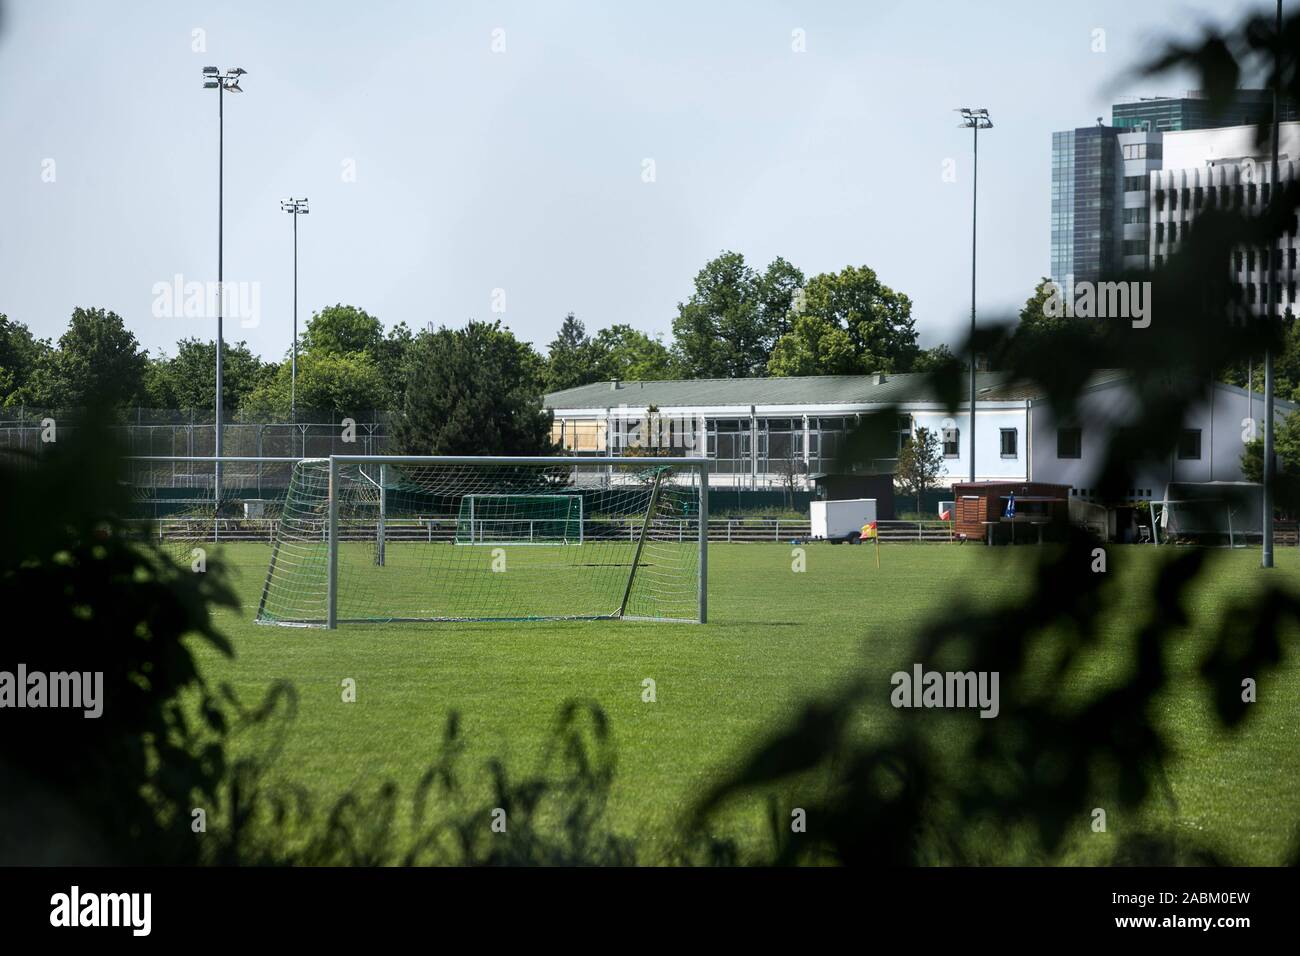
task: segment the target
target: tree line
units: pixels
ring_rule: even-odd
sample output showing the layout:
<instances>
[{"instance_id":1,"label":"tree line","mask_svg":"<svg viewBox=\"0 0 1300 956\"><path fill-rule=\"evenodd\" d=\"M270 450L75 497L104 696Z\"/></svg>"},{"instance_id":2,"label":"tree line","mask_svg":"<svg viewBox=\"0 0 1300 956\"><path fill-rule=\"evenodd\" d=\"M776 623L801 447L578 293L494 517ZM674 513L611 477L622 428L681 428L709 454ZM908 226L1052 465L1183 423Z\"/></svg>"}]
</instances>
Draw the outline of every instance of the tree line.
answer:
<instances>
[{"instance_id":1,"label":"tree line","mask_svg":"<svg viewBox=\"0 0 1300 956\"><path fill-rule=\"evenodd\" d=\"M379 319L355 305L335 304L313 313L299 342L296 407L341 413L375 409L401 410L413 379L471 391L482 383L439 373L437 362L476 347L484 360L506 362L483 370L487 380L515 374L520 387L534 395L611 379L646 380L836 374L924 370L949 356L944 346L924 352L918 345L910 298L886 286L871 268L859 265L805 279L803 272L780 256L760 271L735 252L724 251L697 272L689 299L678 304L670 343L625 324L613 324L589 334L584 323L570 312L543 354L499 324L470 322L465 328L413 331L403 321L386 329ZM117 406L211 411L215 392L215 342L193 337L180 339L173 352L144 350L119 314L104 308L78 307L58 341L36 338L26 326L0 313L0 407L80 408L94 395ZM225 342L223 357L224 404L228 409L258 416L288 417L291 404L291 359L263 360L243 341Z\"/></svg>"}]
</instances>

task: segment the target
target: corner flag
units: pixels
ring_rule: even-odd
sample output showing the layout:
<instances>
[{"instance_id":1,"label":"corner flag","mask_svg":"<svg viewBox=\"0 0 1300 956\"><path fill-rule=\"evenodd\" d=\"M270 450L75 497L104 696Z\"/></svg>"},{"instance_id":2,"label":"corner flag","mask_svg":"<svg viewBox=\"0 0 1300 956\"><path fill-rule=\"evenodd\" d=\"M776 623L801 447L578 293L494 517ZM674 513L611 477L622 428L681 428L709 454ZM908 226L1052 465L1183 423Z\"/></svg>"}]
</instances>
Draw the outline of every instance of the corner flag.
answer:
<instances>
[{"instance_id":1,"label":"corner flag","mask_svg":"<svg viewBox=\"0 0 1300 956\"><path fill-rule=\"evenodd\" d=\"M859 540L874 539L875 543L875 559L876 567L880 568L880 541L877 522L871 521L862 527Z\"/></svg>"}]
</instances>

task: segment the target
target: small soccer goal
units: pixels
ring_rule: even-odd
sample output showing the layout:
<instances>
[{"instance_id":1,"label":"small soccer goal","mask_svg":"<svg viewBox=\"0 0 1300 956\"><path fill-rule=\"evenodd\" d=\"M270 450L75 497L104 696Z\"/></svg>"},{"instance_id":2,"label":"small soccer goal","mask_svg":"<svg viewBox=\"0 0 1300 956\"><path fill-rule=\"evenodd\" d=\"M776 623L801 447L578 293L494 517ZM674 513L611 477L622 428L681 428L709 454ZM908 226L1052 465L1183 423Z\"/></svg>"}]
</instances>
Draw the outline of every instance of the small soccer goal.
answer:
<instances>
[{"instance_id":1,"label":"small soccer goal","mask_svg":"<svg viewBox=\"0 0 1300 956\"><path fill-rule=\"evenodd\" d=\"M490 494L468 494L463 497L458 517L455 542L459 545L582 545L582 495Z\"/></svg>"},{"instance_id":2,"label":"small soccer goal","mask_svg":"<svg viewBox=\"0 0 1300 956\"><path fill-rule=\"evenodd\" d=\"M1263 488L1257 483L1220 481L1216 482L1172 482L1167 486L1165 499L1152 502L1152 525L1156 543L1236 548L1249 546L1250 541L1261 539L1263 528Z\"/></svg>"},{"instance_id":3,"label":"small soccer goal","mask_svg":"<svg viewBox=\"0 0 1300 956\"><path fill-rule=\"evenodd\" d=\"M360 622L437 622L563 620L611 620L706 621L707 611L707 460L695 458L334 456L295 464L276 528L257 614L259 623L327 627Z\"/></svg>"}]
</instances>

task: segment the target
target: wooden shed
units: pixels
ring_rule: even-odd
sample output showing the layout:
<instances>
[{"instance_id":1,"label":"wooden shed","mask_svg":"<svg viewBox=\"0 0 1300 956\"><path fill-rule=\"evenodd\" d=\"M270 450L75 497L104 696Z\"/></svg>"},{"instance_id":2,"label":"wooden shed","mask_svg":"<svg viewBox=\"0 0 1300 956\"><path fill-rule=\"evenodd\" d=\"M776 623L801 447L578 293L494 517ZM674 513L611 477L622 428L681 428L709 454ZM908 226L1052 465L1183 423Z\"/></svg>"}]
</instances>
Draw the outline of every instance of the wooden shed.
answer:
<instances>
[{"instance_id":1,"label":"wooden shed","mask_svg":"<svg viewBox=\"0 0 1300 956\"><path fill-rule=\"evenodd\" d=\"M1053 532L1068 525L1069 486L1039 482L992 481L994 482L954 483L953 494L956 504L953 531L969 540L996 543L1019 541L1029 543L1053 536ZM1007 504L1013 494L1016 504L1014 517L1006 517Z\"/></svg>"}]
</instances>

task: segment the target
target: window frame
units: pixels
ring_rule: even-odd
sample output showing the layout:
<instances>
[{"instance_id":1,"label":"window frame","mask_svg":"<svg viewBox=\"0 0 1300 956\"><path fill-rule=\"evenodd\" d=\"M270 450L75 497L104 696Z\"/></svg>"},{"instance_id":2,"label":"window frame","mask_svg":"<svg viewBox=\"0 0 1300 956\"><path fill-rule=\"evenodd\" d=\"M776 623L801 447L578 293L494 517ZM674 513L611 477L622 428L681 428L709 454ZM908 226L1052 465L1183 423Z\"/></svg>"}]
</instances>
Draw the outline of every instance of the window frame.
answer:
<instances>
[{"instance_id":1,"label":"window frame","mask_svg":"<svg viewBox=\"0 0 1300 956\"><path fill-rule=\"evenodd\" d=\"M943 458L950 460L961 458L960 449L960 439L961 431L959 427L954 426L950 429L944 428L940 428L940 434L943 450ZM952 438L950 442L948 435L951 431ZM950 453L949 449L950 444L953 449Z\"/></svg>"},{"instance_id":2,"label":"window frame","mask_svg":"<svg viewBox=\"0 0 1300 956\"><path fill-rule=\"evenodd\" d=\"M1056 456L1058 460L1080 460L1082 456L1082 428L1078 426L1067 426L1057 428L1057 452ZM1074 434L1073 454L1062 454L1062 437L1070 433Z\"/></svg>"},{"instance_id":3,"label":"window frame","mask_svg":"<svg viewBox=\"0 0 1300 956\"><path fill-rule=\"evenodd\" d=\"M1018 429L1014 427L1009 428L1000 428L1000 457L1005 460L1013 460L1018 459ZM1009 453L1005 451L1006 443L1006 437L1009 433L1012 437L1013 452Z\"/></svg>"}]
</instances>

